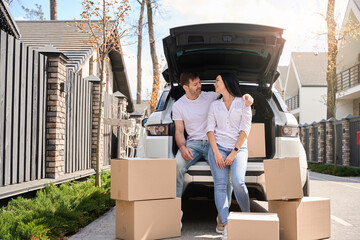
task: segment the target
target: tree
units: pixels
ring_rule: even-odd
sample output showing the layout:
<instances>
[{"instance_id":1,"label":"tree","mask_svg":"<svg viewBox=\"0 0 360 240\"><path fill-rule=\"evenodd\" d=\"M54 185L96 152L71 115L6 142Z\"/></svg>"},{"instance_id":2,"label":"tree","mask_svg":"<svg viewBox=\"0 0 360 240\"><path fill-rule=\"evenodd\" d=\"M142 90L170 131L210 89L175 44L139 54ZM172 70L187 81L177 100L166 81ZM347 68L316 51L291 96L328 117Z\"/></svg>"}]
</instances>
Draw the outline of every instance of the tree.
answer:
<instances>
[{"instance_id":1,"label":"tree","mask_svg":"<svg viewBox=\"0 0 360 240\"><path fill-rule=\"evenodd\" d=\"M335 4L335 0L328 0L327 6L327 10L325 20L327 24L327 40L328 48L327 69L326 73L327 87L327 95L326 99L327 113L327 119L332 118L334 119L334 149L337 149L337 136L336 125L337 125L336 116L337 90L337 65L338 45L340 40L345 41L345 37L356 38L360 35L360 27L359 23L348 23L346 27L341 31L336 32L337 25L334 16ZM334 151L334 165L336 168L337 152L338 151Z\"/></svg>"},{"instance_id":2,"label":"tree","mask_svg":"<svg viewBox=\"0 0 360 240\"><path fill-rule=\"evenodd\" d=\"M142 43L142 37L143 21L143 17L145 5L145 0L142 0L141 2L138 0L138 2L141 6L139 19L138 24L138 42L137 61L137 88L136 103L139 104L141 103L141 85L142 71L141 63Z\"/></svg>"},{"instance_id":3,"label":"tree","mask_svg":"<svg viewBox=\"0 0 360 240\"><path fill-rule=\"evenodd\" d=\"M152 113L155 109L157 102L159 88L160 78L160 74L159 65L156 52L154 33L153 20L153 9L151 0L146 0L147 11L148 25L149 38L151 55L153 66L153 80L152 93L150 101L150 110Z\"/></svg>"},{"instance_id":4,"label":"tree","mask_svg":"<svg viewBox=\"0 0 360 240\"><path fill-rule=\"evenodd\" d=\"M53 20L57 20L57 0L50 0L50 19Z\"/></svg>"},{"instance_id":5,"label":"tree","mask_svg":"<svg viewBox=\"0 0 360 240\"><path fill-rule=\"evenodd\" d=\"M26 17L24 18L31 20L45 20L44 16L44 12L42 10L42 6L39 4L35 4L36 9L32 9L26 8L26 7L22 5L21 8L25 11L26 15Z\"/></svg>"},{"instance_id":6,"label":"tree","mask_svg":"<svg viewBox=\"0 0 360 240\"><path fill-rule=\"evenodd\" d=\"M120 40L127 35L128 29L124 25L130 9L129 0L103 0L96 3L90 0L83 0L82 5L84 10L81 14L81 18L80 22L75 21L75 25L78 27L80 32L88 33L90 35L89 42L98 53L98 57L94 60L99 63L100 91L100 100L98 120L97 138L96 159L96 179L95 183L97 187L101 185L100 174L100 128L102 111L103 93L103 88L106 83L105 62L109 61L108 54L112 51L116 51L121 52ZM92 20L96 18L99 20Z\"/></svg>"}]
</instances>

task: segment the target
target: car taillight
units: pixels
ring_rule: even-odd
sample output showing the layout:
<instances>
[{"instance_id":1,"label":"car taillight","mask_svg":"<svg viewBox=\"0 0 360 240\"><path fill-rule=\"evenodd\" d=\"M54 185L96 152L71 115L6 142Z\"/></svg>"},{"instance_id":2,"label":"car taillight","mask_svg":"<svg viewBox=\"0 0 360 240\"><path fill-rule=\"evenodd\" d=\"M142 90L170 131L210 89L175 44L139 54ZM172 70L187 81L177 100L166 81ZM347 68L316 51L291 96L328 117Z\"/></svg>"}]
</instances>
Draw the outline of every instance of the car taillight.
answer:
<instances>
[{"instance_id":1,"label":"car taillight","mask_svg":"<svg viewBox=\"0 0 360 240\"><path fill-rule=\"evenodd\" d=\"M279 126L280 128L280 136L283 137L297 137L298 135L298 127L290 126Z\"/></svg>"},{"instance_id":2,"label":"car taillight","mask_svg":"<svg viewBox=\"0 0 360 240\"><path fill-rule=\"evenodd\" d=\"M150 136L167 136L168 134L168 125L149 125L145 128L147 129L147 135Z\"/></svg>"}]
</instances>

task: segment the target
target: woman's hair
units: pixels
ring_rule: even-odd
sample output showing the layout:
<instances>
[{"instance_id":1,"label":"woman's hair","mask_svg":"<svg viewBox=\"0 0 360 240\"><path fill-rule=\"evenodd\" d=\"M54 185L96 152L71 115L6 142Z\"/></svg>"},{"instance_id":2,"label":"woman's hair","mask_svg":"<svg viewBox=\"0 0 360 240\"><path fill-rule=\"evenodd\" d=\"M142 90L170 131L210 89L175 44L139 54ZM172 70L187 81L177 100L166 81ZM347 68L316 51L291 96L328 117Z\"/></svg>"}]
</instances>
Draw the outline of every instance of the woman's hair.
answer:
<instances>
[{"instance_id":1,"label":"woman's hair","mask_svg":"<svg viewBox=\"0 0 360 240\"><path fill-rule=\"evenodd\" d=\"M230 94L231 95L235 97L242 97L243 94L242 93L240 89L239 82L235 74L231 73L220 73L219 75L222 77L224 84L227 90Z\"/></svg>"}]
</instances>

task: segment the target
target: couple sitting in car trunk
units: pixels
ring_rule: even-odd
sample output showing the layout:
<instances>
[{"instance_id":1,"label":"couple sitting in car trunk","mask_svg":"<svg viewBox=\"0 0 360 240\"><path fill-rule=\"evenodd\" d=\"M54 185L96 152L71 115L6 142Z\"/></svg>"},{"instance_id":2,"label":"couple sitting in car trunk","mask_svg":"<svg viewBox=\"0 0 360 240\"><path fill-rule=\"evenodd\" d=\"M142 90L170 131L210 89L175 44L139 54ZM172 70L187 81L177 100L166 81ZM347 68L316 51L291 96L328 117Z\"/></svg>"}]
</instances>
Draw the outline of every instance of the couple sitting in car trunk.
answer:
<instances>
[{"instance_id":1,"label":"couple sitting in car trunk","mask_svg":"<svg viewBox=\"0 0 360 240\"><path fill-rule=\"evenodd\" d=\"M178 146L179 150L176 156L177 166L177 197L181 197L183 189L183 178L189 167L202 158L206 160L209 164L214 181L215 203L218 211L217 226L216 231L227 236L227 220L231 201L232 187L237 201L242 211L245 212L250 212L250 204L248 192L245 182L245 176L248 157L247 144L247 138L250 132L252 116L251 107L253 99L249 94L242 95L240 89L238 80L234 74L228 73L221 73L216 77L215 88L215 92L201 92L201 84L199 76L194 73L182 73L180 76L180 82L186 94L173 104L172 114L175 125L175 139ZM228 183L228 173L231 169L231 183ZM186 141L184 135L184 130L186 130L188 136Z\"/></svg>"}]
</instances>

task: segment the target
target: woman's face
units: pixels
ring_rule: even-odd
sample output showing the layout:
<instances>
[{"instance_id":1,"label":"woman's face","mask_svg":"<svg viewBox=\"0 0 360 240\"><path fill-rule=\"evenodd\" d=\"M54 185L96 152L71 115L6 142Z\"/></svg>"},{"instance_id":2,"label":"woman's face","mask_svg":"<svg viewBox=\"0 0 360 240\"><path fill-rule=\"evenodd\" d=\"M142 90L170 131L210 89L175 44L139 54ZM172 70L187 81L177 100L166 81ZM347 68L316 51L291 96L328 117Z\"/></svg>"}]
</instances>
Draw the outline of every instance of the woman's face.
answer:
<instances>
[{"instance_id":1,"label":"woman's face","mask_svg":"<svg viewBox=\"0 0 360 240\"><path fill-rule=\"evenodd\" d=\"M225 86L224 82L221 76L219 74L216 78L216 81L214 85L215 87L215 92L220 94L224 94L222 93L227 92L227 90Z\"/></svg>"}]
</instances>

